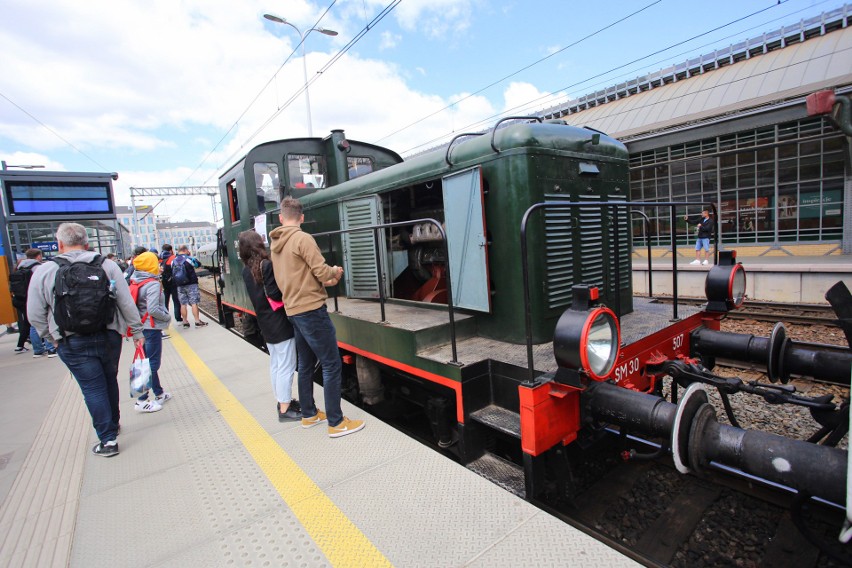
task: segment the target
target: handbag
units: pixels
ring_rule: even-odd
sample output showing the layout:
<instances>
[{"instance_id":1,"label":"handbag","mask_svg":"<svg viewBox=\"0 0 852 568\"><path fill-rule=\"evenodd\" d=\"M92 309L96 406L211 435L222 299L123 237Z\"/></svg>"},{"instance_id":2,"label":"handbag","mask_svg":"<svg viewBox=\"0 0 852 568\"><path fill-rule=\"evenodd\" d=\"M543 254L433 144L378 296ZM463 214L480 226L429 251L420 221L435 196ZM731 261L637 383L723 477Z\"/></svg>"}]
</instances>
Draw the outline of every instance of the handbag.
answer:
<instances>
[{"instance_id":1,"label":"handbag","mask_svg":"<svg viewBox=\"0 0 852 568\"><path fill-rule=\"evenodd\" d=\"M282 309L283 307L284 309L284 302L278 301L271 298L267 296L267 299L273 311L277 311Z\"/></svg>"},{"instance_id":2,"label":"handbag","mask_svg":"<svg viewBox=\"0 0 852 568\"><path fill-rule=\"evenodd\" d=\"M139 346L136 350L131 365L129 378L130 394L131 398L135 396L145 394L152 386L152 373L150 365L150 360L146 357L143 346Z\"/></svg>"}]
</instances>

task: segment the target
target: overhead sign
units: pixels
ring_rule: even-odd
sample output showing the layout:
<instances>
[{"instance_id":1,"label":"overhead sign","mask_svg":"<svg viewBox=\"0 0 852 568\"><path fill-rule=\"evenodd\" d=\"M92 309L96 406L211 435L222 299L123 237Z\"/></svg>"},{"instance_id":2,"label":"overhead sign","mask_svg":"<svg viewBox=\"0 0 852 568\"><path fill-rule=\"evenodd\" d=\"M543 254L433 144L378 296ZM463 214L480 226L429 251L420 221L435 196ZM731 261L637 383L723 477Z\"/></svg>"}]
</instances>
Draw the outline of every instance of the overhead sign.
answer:
<instances>
[{"instance_id":1,"label":"overhead sign","mask_svg":"<svg viewBox=\"0 0 852 568\"><path fill-rule=\"evenodd\" d=\"M44 252L58 252L58 242L54 241L50 242L37 242L31 243L31 248L35 248L40 250Z\"/></svg>"}]
</instances>

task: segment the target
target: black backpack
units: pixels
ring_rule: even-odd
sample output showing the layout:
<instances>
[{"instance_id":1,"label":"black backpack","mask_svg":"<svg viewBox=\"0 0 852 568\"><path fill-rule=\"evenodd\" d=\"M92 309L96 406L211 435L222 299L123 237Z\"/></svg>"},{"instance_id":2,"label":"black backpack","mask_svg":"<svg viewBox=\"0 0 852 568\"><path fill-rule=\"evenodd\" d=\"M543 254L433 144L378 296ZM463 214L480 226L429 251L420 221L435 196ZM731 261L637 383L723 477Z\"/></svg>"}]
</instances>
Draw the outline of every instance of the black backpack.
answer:
<instances>
[{"instance_id":1,"label":"black backpack","mask_svg":"<svg viewBox=\"0 0 852 568\"><path fill-rule=\"evenodd\" d=\"M96 333L105 330L114 319L116 307L116 301L114 288L102 266L104 261L103 257L96 255L94 259L87 263L81 262L70 262L66 259L58 257L53 259L59 266L55 278L55 295L54 318L59 328L60 334L64 337L66 332L73 332L83 335Z\"/></svg>"},{"instance_id":2,"label":"black backpack","mask_svg":"<svg viewBox=\"0 0 852 568\"><path fill-rule=\"evenodd\" d=\"M20 308L26 305L28 287L33 275L33 270L31 265L26 267L21 267L14 271L10 276L10 290L13 296L12 301L14 307Z\"/></svg>"},{"instance_id":3,"label":"black backpack","mask_svg":"<svg viewBox=\"0 0 852 568\"><path fill-rule=\"evenodd\" d=\"M164 286L171 287L173 283L173 274L172 267L170 263L168 263L169 258L165 258L160 262L161 270L161 280Z\"/></svg>"},{"instance_id":4,"label":"black backpack","mask_svg":"<svg viewBox=\"0 0 852 568\"><path fill-rule=\"evenodd\" d=\"M191 282L190 270L194 271L194 270L187 258L179 254L172 263L171 267L171 282L176 286L185 286Z\"/></svg>"}]
</instances>

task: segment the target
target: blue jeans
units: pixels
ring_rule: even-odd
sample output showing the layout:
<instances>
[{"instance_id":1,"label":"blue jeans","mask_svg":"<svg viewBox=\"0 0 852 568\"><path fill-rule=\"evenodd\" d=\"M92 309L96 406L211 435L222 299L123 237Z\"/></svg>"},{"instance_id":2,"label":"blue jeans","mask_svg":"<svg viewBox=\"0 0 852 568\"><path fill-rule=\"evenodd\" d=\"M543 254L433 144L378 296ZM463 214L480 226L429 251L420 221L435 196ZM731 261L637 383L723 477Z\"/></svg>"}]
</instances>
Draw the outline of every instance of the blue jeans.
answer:
<instances>
[{"instance_id":1,"label":"blue jeans","mask_svg":"<svg viewBox=\"0 0 852 568\"><path fill-rule=\"evenodd\" d=\"M50 341L43 341L34 327L31 327L29 335L34 354L39 355L46 352L49 353L56 351Z\"/></svg>"},{"instance_id":2,"label":"blue jeans","mask_svg":"<svg viewBox=\"0 0 852 568\"><path fill-rule=\"evenodd\" d=\"M324 304L318 309L288 317L294 327L298 360L298 379L299 401L303 416L309 418L316 415L317 411L314 400L312 376L317 359L322 366L324 398L329 426L336 426L342 422L341 398L342 366L336 338L336 331Z\"/></svg>"},{"instance_id":3,"label":"blue jeans","mask_svg":"<svg viewBox=\"0 0 852 568\"><path fill-rule=\"evenodd\" d=\"M57 349L59 357L72 373L81 390L99 440L103 443L115 440L120 417L119 408L119 389L117 381L117 375L121 349L121 335L117 332L109 330L90 335L71 335L60 341Z\"/></svg>"},{"instance_id":4,"label":"blue jeans","mask_svg":"<svg viewBox=\"0 0 852 568\"><path fill-rule=\"evenodd\" d=\"M710 250L710 238L697 238L695 248L696 251L700 251L703 247L708 253Z\"/></svg>"},{"instance_id":5,"label":"blue jeans","mask_svg":"<svg viewBox=\"0 0 852 568\"><path fill-rule=\"evenodd\" d=\"M149 360L150 366L152 373L152 387L155 397L162 395L163 391L159 381L158 370L161 366L162 348L162 331L158 329L144 329L143 332L145 340L144 347L146 356ZM138 397L138 400L147 400L148 394L147 392Z\"/></svg>"}]
</instances>

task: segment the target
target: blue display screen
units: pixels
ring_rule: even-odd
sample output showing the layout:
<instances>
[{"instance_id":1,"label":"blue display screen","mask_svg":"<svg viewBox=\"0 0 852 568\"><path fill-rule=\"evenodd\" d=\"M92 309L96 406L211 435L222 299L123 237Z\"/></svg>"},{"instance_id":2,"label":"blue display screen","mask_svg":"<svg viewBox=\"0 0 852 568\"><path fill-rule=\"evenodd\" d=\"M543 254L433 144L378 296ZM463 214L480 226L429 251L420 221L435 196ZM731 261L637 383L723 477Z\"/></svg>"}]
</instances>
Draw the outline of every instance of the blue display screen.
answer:
<instances>
[{"instance_id":1,"label":"blue display screen","mask_svg":"<svg viewBox=\"0 0 852 568\"><path fill-rule=\"evenodd\" d=\"M111 190L109 183L85 182L32 181L25 182L7 181L5 185L10 215L68 215L91 214L108 214L113 213Z\"/></svg>"}]
</instances>

